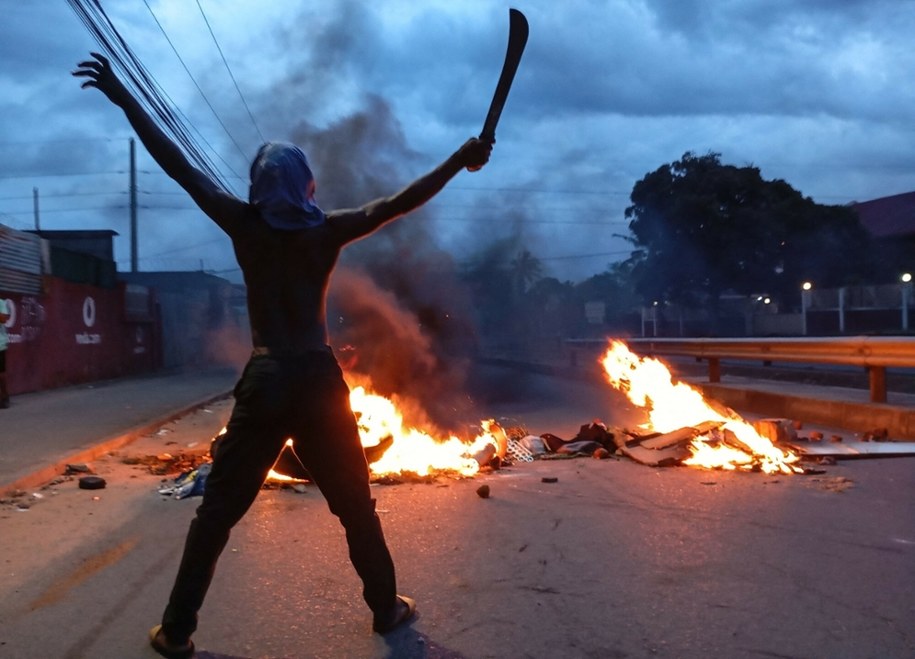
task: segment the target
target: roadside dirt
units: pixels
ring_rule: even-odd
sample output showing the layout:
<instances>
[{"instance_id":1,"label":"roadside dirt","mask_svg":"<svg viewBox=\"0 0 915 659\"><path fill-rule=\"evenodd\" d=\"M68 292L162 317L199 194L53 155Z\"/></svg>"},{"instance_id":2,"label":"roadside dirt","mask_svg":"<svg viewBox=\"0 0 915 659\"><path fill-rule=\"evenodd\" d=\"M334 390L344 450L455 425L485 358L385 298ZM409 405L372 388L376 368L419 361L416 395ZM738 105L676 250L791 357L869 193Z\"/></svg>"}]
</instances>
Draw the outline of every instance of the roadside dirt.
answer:
<instances>
[{"instance_id":1,"label":"roadside dirt","mask_svg":"<svg viewBox=\"0 0 915 659\"><path fill-rule=\"evenodd\" d=\"M48 504L60 499L79 501L99 501L105 498L125 496L125 488L147 492L152 496L159 496L158 489L207 460L211 440L225 425L231 410L232 400L227 398L196 410L162 426L156 431L140 438L126 446L89 463L71 465L70 473L58 477L40 487L16 492L0 500L0 519L7 519L18 514L34 512L39 508L48 509ZM80 479L87 476L97 476L105 480L105 486L100 489L80 489Z\"/></svg>"}]
</instances>

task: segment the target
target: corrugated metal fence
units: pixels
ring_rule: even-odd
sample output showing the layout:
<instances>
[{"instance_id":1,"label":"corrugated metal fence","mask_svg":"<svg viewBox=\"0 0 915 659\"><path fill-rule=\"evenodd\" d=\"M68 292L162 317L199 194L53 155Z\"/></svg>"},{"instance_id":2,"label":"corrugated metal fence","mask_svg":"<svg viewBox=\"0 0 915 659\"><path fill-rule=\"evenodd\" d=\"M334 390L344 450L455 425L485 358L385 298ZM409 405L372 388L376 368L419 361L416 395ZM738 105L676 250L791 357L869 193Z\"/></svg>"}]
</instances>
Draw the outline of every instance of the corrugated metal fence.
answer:
<instances>
[{"instance_id":1,"label":"corrugated metal fence","mask_svg":"<svg viewBox=\"0 0 915 659\"><path fill-rule=\"evenodd\" d=\"M30 295L40 294L42 287L42 274L49 270L49 250L45 241L36 235L15 230L0 224L0 290Z\"/></svg>"}]
</instances>

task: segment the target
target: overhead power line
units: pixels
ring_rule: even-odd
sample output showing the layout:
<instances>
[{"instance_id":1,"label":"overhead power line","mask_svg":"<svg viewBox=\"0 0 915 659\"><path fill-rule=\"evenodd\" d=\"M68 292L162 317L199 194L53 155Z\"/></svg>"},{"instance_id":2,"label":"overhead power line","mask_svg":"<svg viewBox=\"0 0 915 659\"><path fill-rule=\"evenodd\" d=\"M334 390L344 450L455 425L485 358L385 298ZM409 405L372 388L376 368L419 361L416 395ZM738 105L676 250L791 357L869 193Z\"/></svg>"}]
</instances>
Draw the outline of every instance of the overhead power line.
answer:
<instances>
[{"instance_id":1,"label":"overhead power line","mask_svg":"<svg viewBox=\"0 0 915 659\"><path fill-rule=\"evenodd\" d=\"M122 210L128 207L125 205L113 205L111 206L92 207L82 208L52 209L41 209L41 214L78 213L115 210ZM32 216L35 210L14 211L10 210L5 212L9 215L16 216Z\"/></svg>"},{"instance_id":2,"label":"overhead power line","mask_svg":"<svg viewBox=\"0 0 915 659\"><path fill-rule=\"evenodd\" d=\"M56 193L40 192L40 199L55 198L82 197L89 196L100 196L123 195L128 193L123 191L105 192L76 192ZM34 199L35 194L19 195L0 197L0 201Z\"/></svg>"},{"instance_id":3,"label":"overhead power line","mask_svg":"<svg viewBox=\"0 0 915 659\"><path fill-rule=\"evenodd\" d=\"M199 0L197 0L197 5L200 12L229 75L253 125L262 143L266 141L241 90L220 46L202 6Z\"/></svg>"},{"instance_id":4,"label":"overhead power line","mask_svg":"<svg viewBox=\"0 0 915 659\"><path fill-rule=\"evenodd\" d=\"M180 112L155 78L145 67L120 34L97 0L67 0L77 16L97 42L101 50L123 74L124 82L137 100L148 112L153 121L176 143L190 161L225 190L229 192L229 187L219 169L192 134L191 128L203 139L191 122L183 115L179 118ZM232 169L207 142L210 148L228 169Z\"/></svg>"},{"instance_id":5,"label":"overhead power line","mask_svg":"<svg viewBox=\"0 0 915 659\"><path fill-rule=\"evenodd\" d=\"M243 159L241 160L246 160L247 156L225 124L220 117L203 90L180 55L177 49L153 11L147 0L143 1L153 19L184 69L218 122L234 145Z\"/></svg>"},{"instance_id":6,"label":"overhead power line","mask_svg":"<svg viewBox=\"0 0 915 659\"><path fill-rule=\"evenodd\" d=\"M117 170L115 171L91 172L75 172L53 173L37 173L39 172L14 174L6 173L0 173L0 179L42 178L47 177L62 177L85 176L118 175L126 174L126 170Z\"/></svg>"},{"instance_id":7,"label":"overhead power line","mask_svg":"<svg viewBox=\"0 0 915 659\"><path fill-rule=\"evenodd\" d=\"M45 145L65 143L79 143L105 141L110 142L117 141L123 138L103 137L81 137L79 138L67 138L40 140L12 141L0 141L0 146L28 146Z\"/></svg>"}]
</instances>

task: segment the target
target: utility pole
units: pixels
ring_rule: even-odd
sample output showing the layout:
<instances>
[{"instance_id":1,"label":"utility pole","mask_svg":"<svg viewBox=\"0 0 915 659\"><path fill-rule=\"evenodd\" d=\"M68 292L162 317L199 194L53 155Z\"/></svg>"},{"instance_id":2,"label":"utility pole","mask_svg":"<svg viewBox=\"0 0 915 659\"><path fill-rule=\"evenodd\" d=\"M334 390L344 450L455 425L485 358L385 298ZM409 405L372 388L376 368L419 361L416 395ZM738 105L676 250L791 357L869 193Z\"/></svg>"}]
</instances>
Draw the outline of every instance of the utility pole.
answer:
<instances>
[{"instance_id":1,"label":"utility pole","mask_svg":"<svg viewBox=\"0 0 915 659\"><path fill-rule=\"evenodd\" d=\"M39 191L37 187L33 187L33 205L35 228L39 233L41 229L40 225L39 202Z\"/></svg>"},{"instance_id":2,"label":"utility pole","mask_svg":"<svg viewBox=\"0 0 915 659\"><path fill-rule=\"evenodd\" d=\"M136 150L134 137L129 139L130 149L130 185L129 189L130 225L131 267L131 272L138 272L138 251L137 228L137 195L136 172Z\"/></svg>"}]
</instances>

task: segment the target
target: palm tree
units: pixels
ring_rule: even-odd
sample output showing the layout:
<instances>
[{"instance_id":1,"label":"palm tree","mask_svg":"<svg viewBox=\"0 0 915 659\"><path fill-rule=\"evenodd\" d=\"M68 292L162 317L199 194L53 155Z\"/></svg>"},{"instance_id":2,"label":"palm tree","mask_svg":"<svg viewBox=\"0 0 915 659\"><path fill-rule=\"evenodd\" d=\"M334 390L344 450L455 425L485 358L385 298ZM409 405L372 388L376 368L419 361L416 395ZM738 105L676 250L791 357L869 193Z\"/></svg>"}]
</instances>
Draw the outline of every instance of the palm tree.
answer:
<instances>
[{"instance_id":1,"label":"palm tree","mask_svg":"<svg viewBox=\"0 0 915 659\"><path fill-rule=\"evenodd\" d=\"M531 285L542 278L543 267L542 262L525 249L519 252L515 258L511 261L510 266L511 277L517 294L519 298L526 292Z\"/></svg>"}]
</instances>

